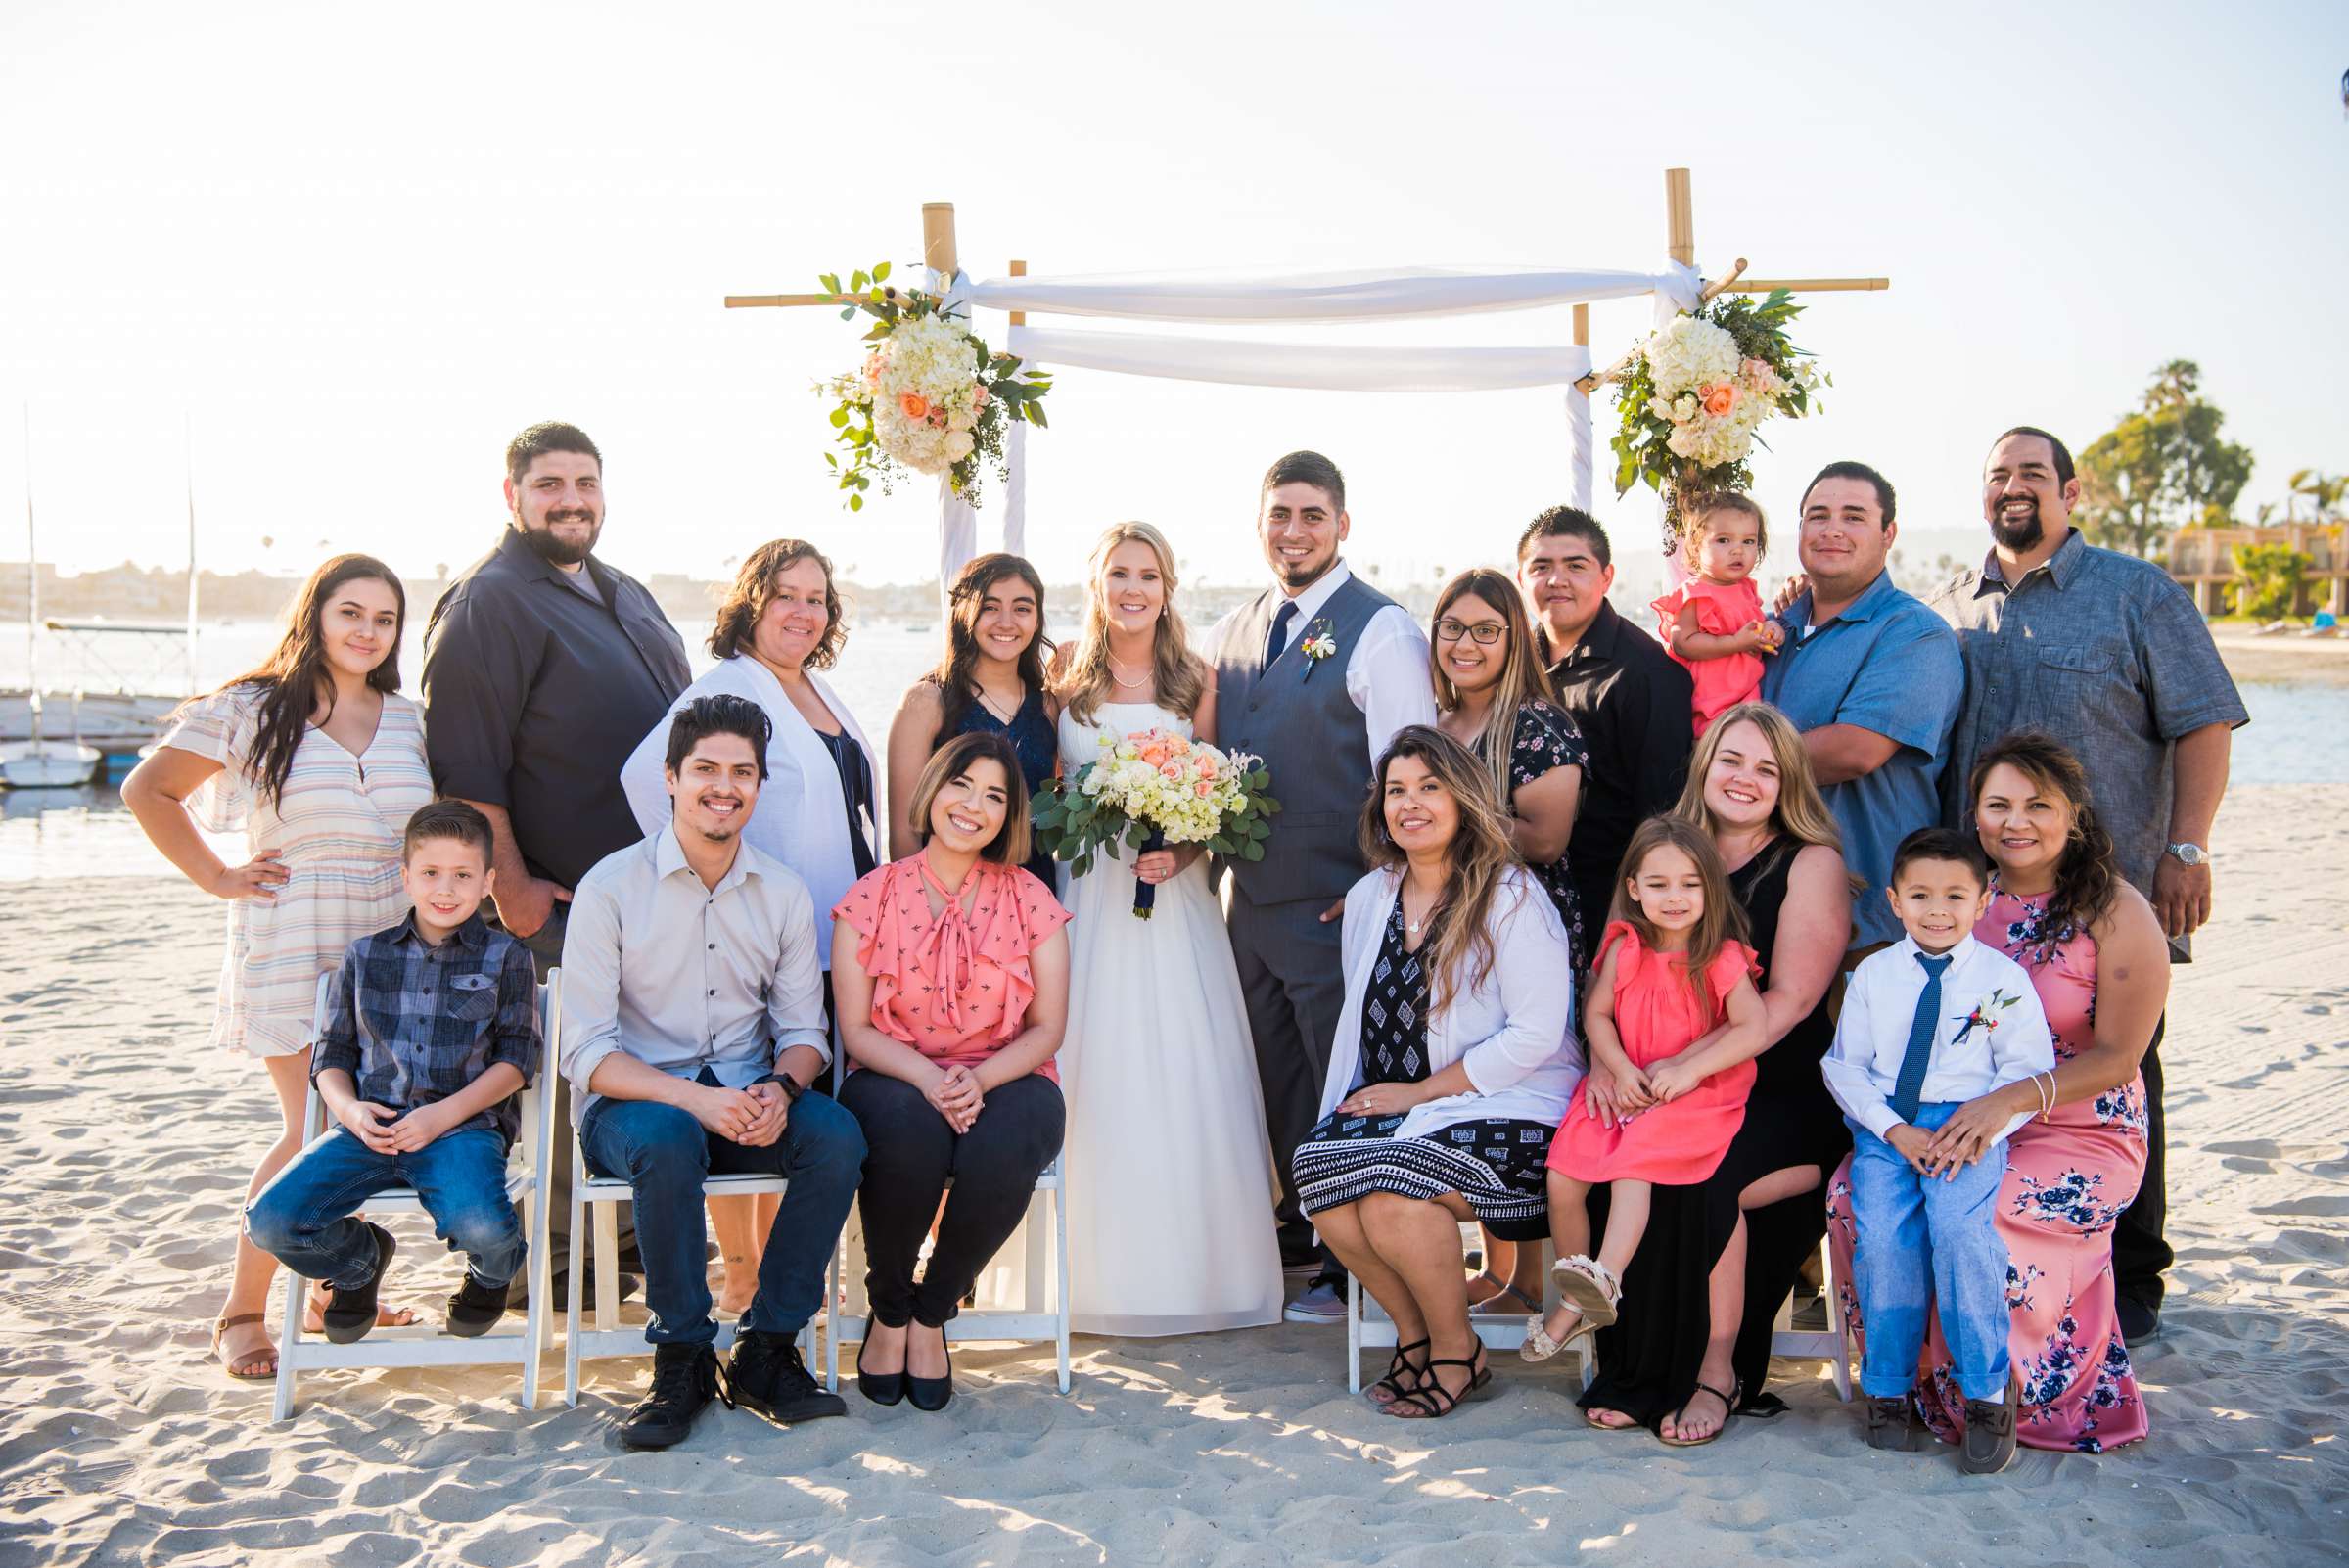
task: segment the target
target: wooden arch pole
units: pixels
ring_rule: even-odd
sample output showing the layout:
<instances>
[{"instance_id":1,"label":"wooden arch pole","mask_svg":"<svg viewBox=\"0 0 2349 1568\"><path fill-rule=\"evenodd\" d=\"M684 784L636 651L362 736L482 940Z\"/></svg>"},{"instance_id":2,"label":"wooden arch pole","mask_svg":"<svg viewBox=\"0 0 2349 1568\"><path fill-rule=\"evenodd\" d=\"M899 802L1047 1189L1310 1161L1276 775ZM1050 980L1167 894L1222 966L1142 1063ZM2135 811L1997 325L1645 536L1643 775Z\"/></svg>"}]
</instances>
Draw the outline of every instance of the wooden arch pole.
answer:
<instances>
[{"instance_id":1,"label":"wooden arch pole","mask_svg":"<svg viewBox=\"0 0 2349 1568\"><path fill-rule=\"evenodd\" d=\"M1667 203L1668 252L1670 259L1681 266L1695 265L1692 197L1690 171L1684 167L1666 169L1665 174Z\"/></svg>"},{"instance_id":2,"label":"wooden arch pole","mask_svg":"<svg viewBox=\"0 0 2349 1568\"><path fill-rule=\"evenodd\" d=\"M929 202L922 205L923 257L925 266L942 280L950 280L958 270L958 261L953 204L949 202Z\"/></svg>"}]
</instances>

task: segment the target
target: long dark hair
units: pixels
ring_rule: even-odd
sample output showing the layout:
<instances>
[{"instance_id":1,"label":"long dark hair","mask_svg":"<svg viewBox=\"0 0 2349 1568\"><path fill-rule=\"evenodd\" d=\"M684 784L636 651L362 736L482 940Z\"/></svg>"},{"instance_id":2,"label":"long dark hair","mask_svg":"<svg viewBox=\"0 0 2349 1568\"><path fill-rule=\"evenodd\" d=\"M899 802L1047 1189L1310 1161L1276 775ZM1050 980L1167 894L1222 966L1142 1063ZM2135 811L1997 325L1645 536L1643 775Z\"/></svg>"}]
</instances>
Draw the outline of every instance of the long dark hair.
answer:
<instances>
[{"instance_id":1,"label":"long dark hair","mask_svg":"<svg viewBox=\"0 0 2349 1568\"><path fill-rule=\"evenodd\" d=\"M1440 1012L1452 998L1486 982L1497 959L1490 919L1511 868L1518 864L1507 808L1495 795L1485 767L1467 748L1433 726L1414 724L1403 727L1375 765L1374 783L1358 822L1358 844L1368 865L1402 874L1407 855L1392 836L1385 818L1384 798L1389 771L1399 758L1416 759L1453 797L1458 823L1448 850L1451 873L1442 899L1433 912L1422 947L1430 980L1430 1010Z\"/></svg>"},{"instance_id":2,"label":"long dark hair","mask_svg":"<svg viewBox=\"0 0 2349 1568\"><path fill-rule=\"evenodd\" d=\"M406 610L404 587L392 569L370 555L347 553L331 558L316 569L291 604L278 646L261 665L217 689L250 688L259 696L259 710L251 764L253 782L274 806L279 802L313 710L324 700L331 715L335 689L325 654L321 625L323 611L343 584L359 579L379 579L392 590L398 619L388 654L366 676L366 685L383 694L399 690L399 641L404 632Z\"/></svg>"},{"instance_id":3,"label":"long dark hair","mask_svg":"<svg viewBox=\"0 0 2349 1568\"><path fill-rule=\"evenodd\" d=\"M2073 816L2071 829L2056 868L2055 881L2047 904L2045 928L2056 938L2091 928L2105 915L2119 894L2114 844L2096 812L2085 767L2065 745L2045 731L2023 730L1999 738L1977 756L1968 777L1967 813L1971 817L1990 770L2002 764L2016 768L2042 792L2062 798Z\"/></svg>"},{"instance_id":4,"label":"long dark hair","mask_svg":"<svg viewBox=\"0 0 2349 1568\"><path fill-rule=\"evenodd\" d=\"M934 749L955 735L977 700L973 690L973 671L981 655L975 626L988 592L1003 578L1017 576L1033 592L1036 601L1037 632L1018 660L1019 676L1030 694L1045 690L1045 656L1051 646L1044 634L1045 591L1039 573L1025 558L1002 551L978 556L959 573L950 590L946 652L928 678L941 688L941 723L932 743Z\"/></svg>"}]
</instances>

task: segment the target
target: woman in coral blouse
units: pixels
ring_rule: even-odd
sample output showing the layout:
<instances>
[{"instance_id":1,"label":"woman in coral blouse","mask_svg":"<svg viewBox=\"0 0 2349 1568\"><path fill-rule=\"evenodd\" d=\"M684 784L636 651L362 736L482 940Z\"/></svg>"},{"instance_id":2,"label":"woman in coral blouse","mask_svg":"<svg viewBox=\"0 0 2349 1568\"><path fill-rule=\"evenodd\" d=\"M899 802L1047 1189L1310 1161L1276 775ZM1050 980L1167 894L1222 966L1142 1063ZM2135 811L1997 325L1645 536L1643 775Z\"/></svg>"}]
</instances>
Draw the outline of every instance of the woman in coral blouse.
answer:
<instances>
[{"instance_id":1,"label":"woman in coral blouse","mask_svg":"<svg viewBox=\"0 0 2349 1568\"><path fill-rule=\"evenodd\" d=\"M1067 914L1024 864L1029 852L1028 799L1016 752L1001 734L981 732L955 737L931 757L915 788L909 813L919 849L858 880L835 908L832 980L840 1034L854 1068L838 1098L860 1122L869 1149L859 1200L867 1253L870 1324L857 1360L857 1387L874 1403L940 1410L953 1393L944 1330L982 1269L1017 1227L1038 1176L1062 1147L1065 1107L1050 1059L1062 1043L1068 1001ZM915 1263L936 1216L936 1243L918 1285Z\"/></svg>"}]
</instances>

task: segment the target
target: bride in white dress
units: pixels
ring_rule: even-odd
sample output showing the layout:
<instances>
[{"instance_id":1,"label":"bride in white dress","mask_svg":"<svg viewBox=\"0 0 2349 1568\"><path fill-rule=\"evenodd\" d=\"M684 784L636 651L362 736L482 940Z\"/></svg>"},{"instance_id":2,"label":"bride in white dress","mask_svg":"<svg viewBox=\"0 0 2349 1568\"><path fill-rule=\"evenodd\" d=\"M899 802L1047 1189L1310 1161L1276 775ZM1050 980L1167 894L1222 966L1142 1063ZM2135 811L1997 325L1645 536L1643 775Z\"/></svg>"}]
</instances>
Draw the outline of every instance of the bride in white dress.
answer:
<instances>
[{"instance_id":1,"label":"bride in white dress","mask_svg":"<svg viewBox=\"0 0 2349 1568\"><path fill-rule=\"evenodd\" d=\"M1073 1325L1078 1332L1136 1336L1168 1335L1277 1323L1282 1315L1283 1280L1274 1227L1269 1144L1237 972L1202 848L1187 846L1112 859L1106 852L1068 887L1072 986L1065 1042L1057 1058L1067 1105L1066 1157ZM1182 623L1171 600L1176 582L1168 541L1149 524L1124 523L1111 528L1094 549L1083 631L1055 667L1059 752L1068 777L1099 755L1099 737L1161 728L1213 740L1213 670L1189 652ZM1133 916L1137 876L1156 885L1154 917Z\"/></svg>"}]
</instances>

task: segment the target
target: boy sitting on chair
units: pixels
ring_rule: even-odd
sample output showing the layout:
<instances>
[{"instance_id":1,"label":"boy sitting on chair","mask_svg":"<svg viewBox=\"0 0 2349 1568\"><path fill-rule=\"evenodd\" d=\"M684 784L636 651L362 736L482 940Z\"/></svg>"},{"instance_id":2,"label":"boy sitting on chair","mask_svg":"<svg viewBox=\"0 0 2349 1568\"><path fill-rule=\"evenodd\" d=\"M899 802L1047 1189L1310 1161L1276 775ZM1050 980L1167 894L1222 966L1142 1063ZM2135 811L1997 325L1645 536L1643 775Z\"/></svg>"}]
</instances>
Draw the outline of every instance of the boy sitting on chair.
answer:
<instances>
[{"instance_id":1,"label":"boy sitting on chair","mask_svg":"<svg viewBox=\"0 0 2349 1568\"><path fill-rule=\"evenodd\" d=\"M2029 975L2012 959L1972 936L1989 900L1987 861L1972 837L1935 827L1910 833L1895 851L1887 892L1908 938L1861 962L1850 979L1833 1044L1821 1065L1827 1086L1852 1126L1851 1207L1857 1230L1853 1275L1866 1328L1862 1370L1867 1443L1877 1449L1911 1450L1919 1423L1911 1397L1930 1314L1936 1308L1967 1408L1961 1467L1967 1474L2003 1471L2014 1453L2016 1407L2009 1389L2008 1250L1996 1229L1996 1205L2005 1169L2005 1140L2029 1116L1936 1134L1972 1100L2005 1084L2045 1075L2051 1089L2054 1061L2050 1031Z\"/></svg>"},{"instance_id":2,"label":"boy sitting on chair","mask_svg":"<svg viewBox=\"0 0 2349 1568\"><path fill-rule=\"evenodd\" d=\"M297 1273L327 1282L324 1332L335 1344L357 1342L377 1323L379 1291L395 1244L390 1231L354 1216L378 1191L413 1187L441 1239L469 1258L465 1280L447 1302L447 1332L472 1338L487 1331L505 1312L509 1285L524 1265L527 1241L504 1178L518 1119L514 1098L536 1070L541 1049L532 958L521 941L486 926L476 911L490 888L491 826L482 812L460 801L439 801L415 811L404 832L401 880L414 908L398 925L352 943L330 986L324 1026L313 1050L310 1076L337 1128L297 1155L248 1206L244 1222L251 1240Z\"/></svg>"}]
</instances>

